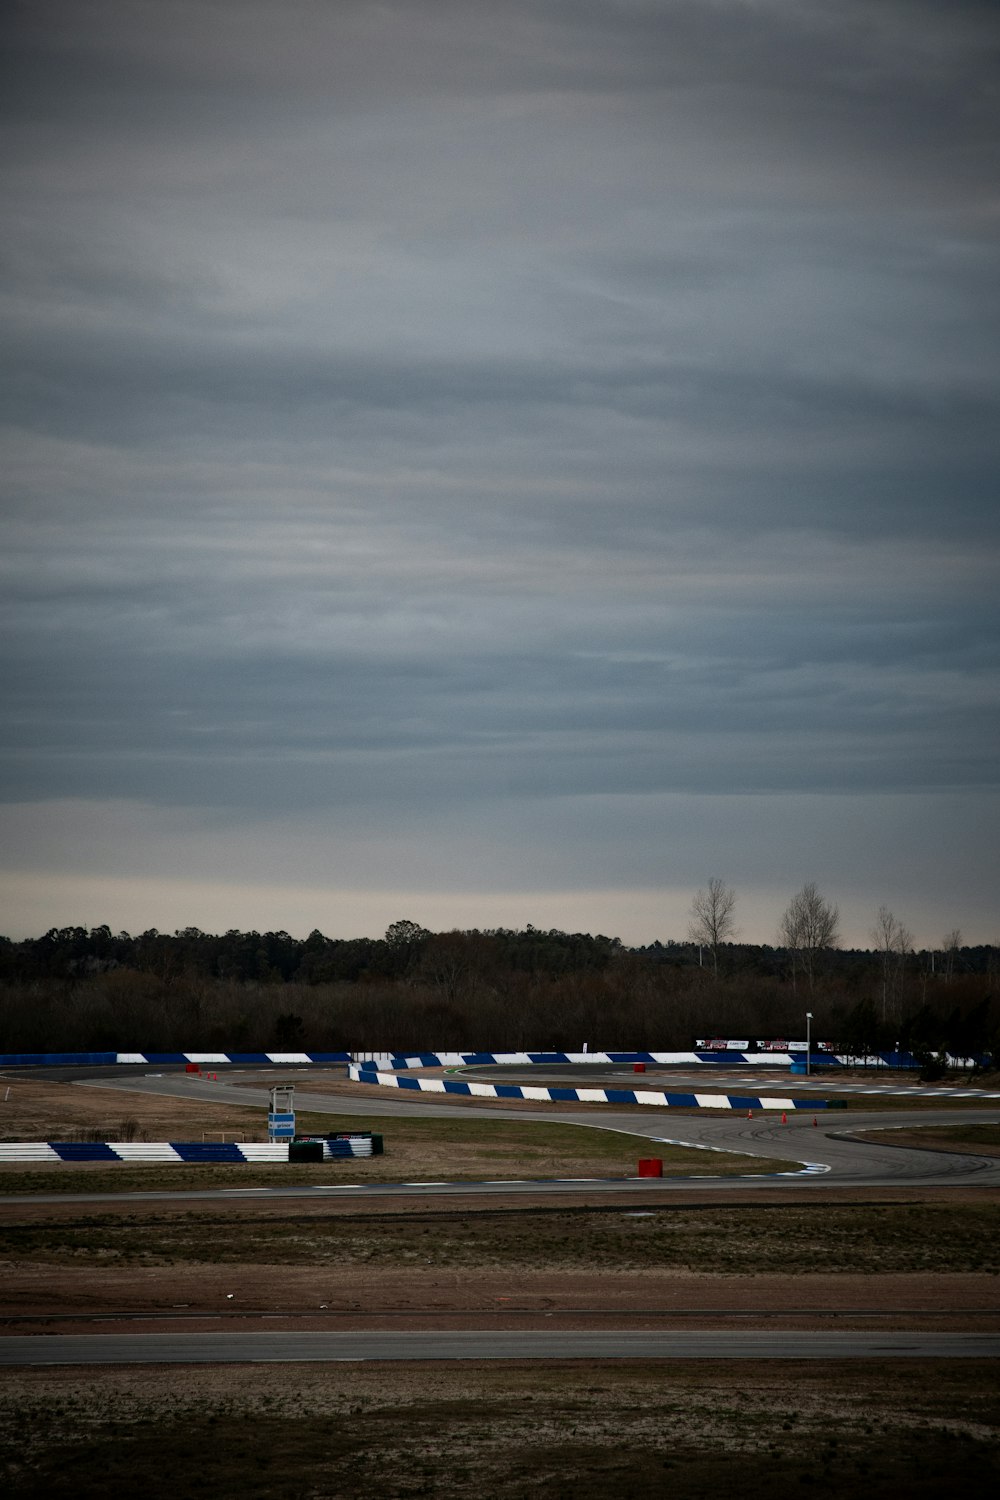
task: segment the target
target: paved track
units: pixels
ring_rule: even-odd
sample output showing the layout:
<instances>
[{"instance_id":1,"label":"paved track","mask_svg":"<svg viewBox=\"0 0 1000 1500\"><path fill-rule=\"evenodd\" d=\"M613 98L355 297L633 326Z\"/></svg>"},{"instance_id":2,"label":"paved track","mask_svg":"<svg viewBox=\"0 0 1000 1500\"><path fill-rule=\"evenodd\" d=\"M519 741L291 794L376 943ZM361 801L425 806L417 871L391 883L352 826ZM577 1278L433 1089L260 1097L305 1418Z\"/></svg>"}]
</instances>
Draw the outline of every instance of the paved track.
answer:
<instances>
[{"instance_id":1,"label":"paved track","mask_svg":"<svg viewBox=\"0 0 1000 1500\"><path fill-rule=\"evenodd\" d=\"M709 1359L744 1360L782 1359L801 1360L929 1358L1000 1358L1000 1335L991 1333L712 1330L684 1331L558 1331L405 1331L145 1334L12 1336L0 1339L0 1366L158 1363L192 1364L417 1360Z\"/></svg>"},{"instance_id":2,"label":"paved track","mask_svg":"<svg viewBox=\"0 0 1000 1500\"><path fill-rule=\"evenodd\" d=\"M721 1193L744 1192L754 1184L821 1191L830 1187L871 1188L954 1185L1000 1187L1000 1158L892 1146L893 1127L1000 1121L1000 1106L960 1111L850 1111L789 1113L787 1125L774 1115L758 1115L749 1120L735 1112L719 1118L649 1107L621 1110L611 1106L594 1111L504 1109L470 1102L437 1103L432 1095L400 1095L397 1091L371 1088L371 1095L311 1093L304 1081L295 1085L297 1110L355 1117L464 1117L554 1122L618 1131L644 1141L636 1155L646 1152L647 1144L661 1142L747 1153L747 1174L754 1173L752 1157L781 1158L824 1169L815 1175L587 1181L587 1191L679 1191L695 1181L701 1189ZM242 1072L222 1075L217 1083L181 1073L104 1075L87 1080L96 1085L207 1102L214 1099L264 1108L268 1090ZM435 1194L537 1193L537 1183L457 1183L433 1185ZM428 1185L401 1183L344 1187L347 1191L387 1194L427 1194ZM851 1139L855 1130L884 1133L884 1140L874 1145ZM580 1191L581 1182L545 1183L545 1193ZM332 1189L264 1189L299 1196ZM349 1163L338 1177L349 1179Z\"/></svg>"}]
</instances>

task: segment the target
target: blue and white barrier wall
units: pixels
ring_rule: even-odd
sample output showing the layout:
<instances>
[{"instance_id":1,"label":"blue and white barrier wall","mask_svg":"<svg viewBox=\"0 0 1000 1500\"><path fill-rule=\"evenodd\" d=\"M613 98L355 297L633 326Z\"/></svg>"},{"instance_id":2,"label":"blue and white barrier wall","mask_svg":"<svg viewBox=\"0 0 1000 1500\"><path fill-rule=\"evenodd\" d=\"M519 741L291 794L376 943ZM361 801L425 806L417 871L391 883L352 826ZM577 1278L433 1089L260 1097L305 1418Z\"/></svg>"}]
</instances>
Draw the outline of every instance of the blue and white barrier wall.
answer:
<instances>
[{"instance_id":1,"label":"blue and white barrier wall","mask_svg":"<svg viewBox=\"0 0 1000 1500\"><path fill-rule=\"evenodd\" d=\"M564 1064L585 1065L628 1065L638 1063L685 1066L724 1066L767 1065L775 1067L789 1067L792 1059L788 1053L748 1053L709 1051L703 1052L689 1051L667 1052L636 1051L572 1052L550 1051L488 1052L443 1052L404 1055L353 1052L352 1061L393 1071L427 1067L498 1066L539 1066ZM839 1065L843 1060L826 1052L811 1054L811 1066ZM795 1058L805 1061L805 1053L795 1053Z\"/></svg>"},{"instance_id":2,"label":"blue and white barrier wall","mask_svg":"<svg viewBox=\"0 0 1000 1500\"><path fill-rule=\"evenodd\" d=\"M787 1068L805 1061L805 1053L695 1051L673 1052L628 1051L588 1052L470 1052L446 1051L397 1056L389 1053L301 1051L264 1052L199 1051L143 1052L103 1051L99 1052L0 1053L0 1068L42 1066L180 1065L190 1063L206 1066L243 1065L344 1065L357 1061L387 1070L438 1067L580 1064L627 1064L640 1063L714 1068L756 1066ZM920 1066L910 1053L896 1052L858 1056L813 1052L810 1061L811 1068L864 1067L892 1069L911 1069ZM965 1066L984 1059L947 1059L950 1065Z\"/></svg>"},{"instance_id":3,"label":"blue and white barrier wall","mask_svg":"<svg viewBox=\"0 0 1000 1500\"><path fill-rule=\"evenodd\" d=\"M402 1055L353 1052L352 1061L393 1071L432 1067L617 1064L624 1065L639 1063L713 1068L749 1066L790 1069L806 1063L806 1052L743 1052L714 1050L665 1052L639 1051L567 1052L553 1051L497 1052L457 1052L447 1051ZM891 1052L861 1056L814 1051L809 1058L810 1070L855 1067L906 1069L919 1067L918 1061L909 1052ZM949 1064L962 1065L973 1060L949 1058Z\"/></svg>"},{"instance_id":4,"label":"blue and white barrier wall","mask_svg":"<svg viewBox=\"0 0 1000 1500\"><path fill-rule=\"evenodd\" d=\"M183 1142L28 1142L0 1144L0 1163L83 1162L126 1162L134 1164L165 1163L205 1164L234 1163L279 1164L289 1162L289 1145L288 1141L260 1143ZM372 1138L368 1136L323 1140L323 1159L369 1157L374 1154Z\"/></svg>"},{"instance_id":5,"label":"blue and white barrier wall","mask_svg":"<svg viewBox=\"0 0 1000 1500\"><path fill-rule=\"evenodd\" d=\"M816 1110L828 1107L825 1100L776 1097L665 1092L648 1090L622 1090L610 1088L564 1088L506 1084L472 1083L450 1079L404 1077L395 1072L381 1072L370 1065L351 1063L348 1070L350 1078L356 1082L403 1090L481 1098L526 1100L548 1102L569 1102L638 1105L665 1107L784 1111L802 1109Z\"/></svg>"},{"instance_id":6,"label":"blue and white barrier wall","mask_svg":"<svg viewBox=\"0 0 1000 1500\"><path fill-rule=\"evenodd\" d=\"M273 1064L278 1065L319 1063L343 1065L352 1060L352 1054L345 1052L209 1052L203 1051L181 1052L129 1052L105 1051L76 1053L69 1052L0 1054L0 1066L105 1066L121 1064L162 1065L195 1063L204 1066L231 1064Z\"/></svg>"}]
</instances>

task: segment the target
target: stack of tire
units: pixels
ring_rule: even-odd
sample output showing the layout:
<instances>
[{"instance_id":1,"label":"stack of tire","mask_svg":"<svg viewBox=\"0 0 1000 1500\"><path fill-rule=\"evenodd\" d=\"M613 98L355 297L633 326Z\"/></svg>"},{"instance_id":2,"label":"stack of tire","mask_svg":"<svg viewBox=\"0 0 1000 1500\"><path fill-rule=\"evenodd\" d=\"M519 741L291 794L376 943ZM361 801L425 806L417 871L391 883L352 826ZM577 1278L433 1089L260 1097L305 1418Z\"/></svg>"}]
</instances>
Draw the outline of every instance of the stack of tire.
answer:
<instances>
[{"instance_id":1,"label":"stack of tire","mask_svg":"<svg viewBox=\"0 0 1000 1500\"><path fill-rule=\"evenodd\" d=\"M384 1154L383 1136L369 1132L347 1132L324 1135L296 1136L289 1144L289 1161L297 1163L313 1163L345 1158L367 1157Z\"/></svg>"}]
</instances>

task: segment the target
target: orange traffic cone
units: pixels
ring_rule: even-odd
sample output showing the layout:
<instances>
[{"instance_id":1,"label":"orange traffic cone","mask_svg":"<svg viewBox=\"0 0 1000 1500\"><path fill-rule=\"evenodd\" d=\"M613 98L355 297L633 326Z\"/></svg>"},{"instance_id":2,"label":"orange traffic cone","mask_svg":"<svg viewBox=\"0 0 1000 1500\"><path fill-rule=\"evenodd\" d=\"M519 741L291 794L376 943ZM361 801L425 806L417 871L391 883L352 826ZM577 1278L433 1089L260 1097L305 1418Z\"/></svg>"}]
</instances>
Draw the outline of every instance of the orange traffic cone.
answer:
<instances>
[{"instance_id":1,"label":"orange traffic cone","mask_svg":"<svg viewBox=\"0 0 1000 1500\"><path fill-rule=\"evenodd\" d=\"M782 1125L787 1124L787 1116L785 1112L782 1113L781 1121Z\"/></svg>"}]
</instances>

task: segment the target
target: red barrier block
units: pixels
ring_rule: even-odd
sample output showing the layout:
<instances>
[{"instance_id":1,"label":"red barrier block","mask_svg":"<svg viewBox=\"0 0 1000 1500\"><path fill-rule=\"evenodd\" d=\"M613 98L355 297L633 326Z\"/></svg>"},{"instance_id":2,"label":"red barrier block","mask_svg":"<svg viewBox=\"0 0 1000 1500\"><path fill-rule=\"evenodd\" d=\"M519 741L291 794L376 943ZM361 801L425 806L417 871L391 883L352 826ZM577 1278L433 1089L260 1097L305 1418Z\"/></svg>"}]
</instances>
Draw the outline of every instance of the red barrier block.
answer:
<instances>
[{"instance_id":1,"label":"red barrier block","mask_svg":"<svg viewBox=\"0 0 1000 1500\"><path fill-rule=\"evenodd\" d=\"M663 1173L663 1164L662 1159L656 1158L650 1159L640 1159L638 1163L638 1177L657 1178L662 1177Z\"/></svg>"},{"instance_id":2,"label":"red barrier block","mask_svg":"<svg viewBox=\"0 0 1000 1500\"><path fill-rule=\"evenodd\" d=\"M646 1069L646 1064L643 1062L637 1062L633 1064L633 1069L634 1073L645 1073Z\"/></svg>"},{"instance_id":3,"label":"red barrier block","mask_svg":"<svg viewBox=\"0 0 1000 1500\"><path fill-rule=\"evenodd\" d=\"M192 1062L187 1062L185 1065L185 1072L197 1074L200 1073L200 1065Z\"/></svg>"}]
</instances>

